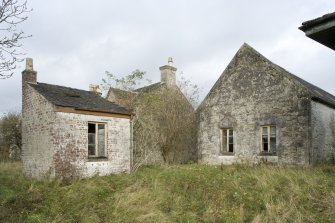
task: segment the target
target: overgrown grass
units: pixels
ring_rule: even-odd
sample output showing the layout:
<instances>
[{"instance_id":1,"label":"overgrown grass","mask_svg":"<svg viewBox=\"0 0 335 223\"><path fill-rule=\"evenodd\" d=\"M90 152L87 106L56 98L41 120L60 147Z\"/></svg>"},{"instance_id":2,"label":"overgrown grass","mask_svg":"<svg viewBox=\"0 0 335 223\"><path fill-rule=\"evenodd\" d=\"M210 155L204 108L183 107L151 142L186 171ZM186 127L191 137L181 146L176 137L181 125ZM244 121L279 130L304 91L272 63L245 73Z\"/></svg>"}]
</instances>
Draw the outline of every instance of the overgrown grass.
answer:
<instances>
[{"instance_id":1,"label":"overgrown grass","mask_svg":"<svg viewBox=\"0 0 335 223\"><path fill-rule=\"evenodd\" d=\"M21 172L21 165L17 162L0 162L0 222L7 222L335 222L335 166L311 167L246 166L241 165L225 166L217 166L194 165L162 167L147 167L131 174L114 175L80 180L78 179L66 184L56 180L50 181L46 180L38 181L25 178Z\"/></svg>"}]
</instances>

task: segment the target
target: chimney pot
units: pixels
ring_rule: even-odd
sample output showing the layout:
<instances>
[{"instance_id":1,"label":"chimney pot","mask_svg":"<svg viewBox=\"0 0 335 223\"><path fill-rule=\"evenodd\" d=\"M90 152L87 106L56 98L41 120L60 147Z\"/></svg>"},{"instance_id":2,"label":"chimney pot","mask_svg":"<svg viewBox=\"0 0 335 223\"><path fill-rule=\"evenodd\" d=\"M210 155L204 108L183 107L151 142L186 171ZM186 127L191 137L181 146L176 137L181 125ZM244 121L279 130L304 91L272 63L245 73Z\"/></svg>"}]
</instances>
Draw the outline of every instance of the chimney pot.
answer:
<instances>
[{"instance_id":1,"label":"chimney pot","mask_svg":"<svg viewBox=\"0 0 335 223\"><path fill-rule=\"evenodd\" d=\"M168 59L168 64L169 66L173 66L173 59L174 58L170 57Z\"/></svg>"},{"instance_id":2,"label":"chimney pot","mask_svg":"<svg viewBox=\"0 0 335 223\"><path fill-rule=\"evenodd\" d=\"M99 85L94 84L90 84L89 87L89 91L93 92L97 94L102 95L102 93L100 89Z\"/></svg>"},{"instance_id":3,"label":"chimney pot","mask_svg":"<svg viewBox=\"0 0 335 223\"><path fill-rule=\"evenodd\" d=\"M26 65L25 70L29 71L33 71L33 59L31 58L26 58Z\"/></svg>"}]
</instances>

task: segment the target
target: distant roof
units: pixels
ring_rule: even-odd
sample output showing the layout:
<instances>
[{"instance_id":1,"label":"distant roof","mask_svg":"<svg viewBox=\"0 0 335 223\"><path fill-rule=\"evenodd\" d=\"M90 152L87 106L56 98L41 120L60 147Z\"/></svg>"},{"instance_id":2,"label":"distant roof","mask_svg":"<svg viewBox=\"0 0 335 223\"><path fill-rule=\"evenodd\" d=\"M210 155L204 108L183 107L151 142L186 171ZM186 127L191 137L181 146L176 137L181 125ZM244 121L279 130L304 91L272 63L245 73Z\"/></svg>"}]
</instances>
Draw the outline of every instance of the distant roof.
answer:
<instances>
[{"instance_id":1,"label":"distant roof","mask_svg":"<svg viewBox=\"0 0 335 223\"><path fill-rule=\"evenodd\" d=\"M327 14L326 14L322 16L315 19L310 20L303 22L299 29L305 32L306 36L334 50L335 50L335 12Z\"/></svg>"},{"instance_id":2,"label":"distant roof","mask_svg":"<svg viewBox=\"0 0 335 223\"><path fill-rule=\"evenodd\" d=\"M109 93L110 95L111 90L114 93L117 98L119 98L130 99L134 93L130 91L124 90L123 90L116 88L111 87L110 86L109 91L107 95L107 98Z\"/></svg>"},{"instance_id":3,"label":"distant roof","mask_svg":"<svg viewBox=\"0 0 335 223\"><path fill-rule=\"evenodd\" d=\"M83 110L105 112L109 113L122 114L131 114L127 109L107 100L96 93L88 91L82 90L61 86L54 85L43 83L38 83L36 84L30 83L30 85L50 102L55 105L74 108Z\"/></svg>"},{"instance_id":4,"label":"distant roof","mask_svg":"<svg viewBox=\"0 0 335 223\"><path fill-rule=\"evenodd\" d=\"M157 90L159 90L161 87L167 85L163 82L158 82L153 84L140 88L136 89L135 92L142 93L147 93Z\"/></svg>"}]
</instances>

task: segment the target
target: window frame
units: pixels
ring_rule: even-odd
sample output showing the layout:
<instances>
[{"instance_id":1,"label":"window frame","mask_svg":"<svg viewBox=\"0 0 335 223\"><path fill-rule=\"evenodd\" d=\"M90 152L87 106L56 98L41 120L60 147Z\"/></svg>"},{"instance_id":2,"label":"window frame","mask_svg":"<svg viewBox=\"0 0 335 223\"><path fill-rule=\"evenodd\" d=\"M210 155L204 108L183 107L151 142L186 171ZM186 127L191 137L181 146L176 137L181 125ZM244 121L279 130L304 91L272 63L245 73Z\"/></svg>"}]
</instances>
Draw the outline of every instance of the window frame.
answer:
<instances>
[{"instance_id":1,"label":"window frame","mask_svg":"<svg viewBox=\"0 0 335 223\"><path fill-rule=\"evenodd\" d=\"M227 128L221 128L220 131L220 136L221 140L220 147L219 153L220 151L220 155L233 155L235 152L234 134L234 129L231 127ZM226 136L227 140L226 145L226 149L224 152L223 148L223 144L224 144L223 140L224 136L223 138L224 131L227 131ZM229 133L232 132L232 142L231 144L229 140L230 139L229 134ZM233 148L233 150L231 153L229 150L229 145L232 144Z\"/></svg>"},{"instance_id":2,"label":"window frame","mask_svg":"<svg viewBox=\"0 0 335 223\"><path fill-rule=\"evenodd\" d=\"M89 155L89 141L87 144L87 154L88 158L107 158L107 139L108 127L108 123L104 122L97 122L89 121L87 124L88 129L89 124L94 124L95 126L95 155ZM103 124L104 126L105 131L104 136L104 155L102 156L97 155L99 154L98 149L99 149L98 134L98 128L99 124ZM88 137L88 130L87 128L87 139Z\"/></svg>"},{"instance_id":3,"label":"window frame","mask_svg":"<svg viewBox=\"0 0 335 223\"><path fill-rule=\"evenodd\" d=\"M272 125L274 124L270 125L261 125L260 128L260 139L261 149L261 153L266 154L276 154L277 150L277 129L276 125ZM263 135L263 128L267 128L267 137L268 151L264 150ZM274 151L271 147L271 127L274 127L275 129L275 148Z\"/></svg>"}]
</instances>

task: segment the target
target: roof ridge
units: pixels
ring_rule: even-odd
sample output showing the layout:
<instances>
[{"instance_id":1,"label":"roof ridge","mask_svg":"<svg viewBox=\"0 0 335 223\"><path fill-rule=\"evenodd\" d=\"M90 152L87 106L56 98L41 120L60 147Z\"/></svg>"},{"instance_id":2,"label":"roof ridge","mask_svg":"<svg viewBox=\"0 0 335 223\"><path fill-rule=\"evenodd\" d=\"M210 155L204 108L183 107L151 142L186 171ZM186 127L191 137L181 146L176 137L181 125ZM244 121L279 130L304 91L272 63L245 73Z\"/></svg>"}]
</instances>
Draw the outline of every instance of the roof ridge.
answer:
<instances>
[{"instance_id":1,"label":"roof ridge","mask_svg":"<svg viewBox=\"0 0 335 223\"><path fill-rule=\"evenodd\" d=\"M58 85L46 83L40 82L36 82L37 86L39 84L52 86L57 87L67 88L69 89L83 91L87 92L94 93L94 92L87 90L80 89L76 88L69 87L61 85Z\"/></svg>"},{"instance_id":2,"label":"roof ridge","mask_svg":"<svg viewBox=\"0 0 335 223\"><path fill-rule=\"evenodd\" d=\"M165 83L161 82L155 82L157 83L150 84L143 87L138 88L133 91L137 91L150 87L161 84L163 85Z\"/></svg>"}]
</instances>

